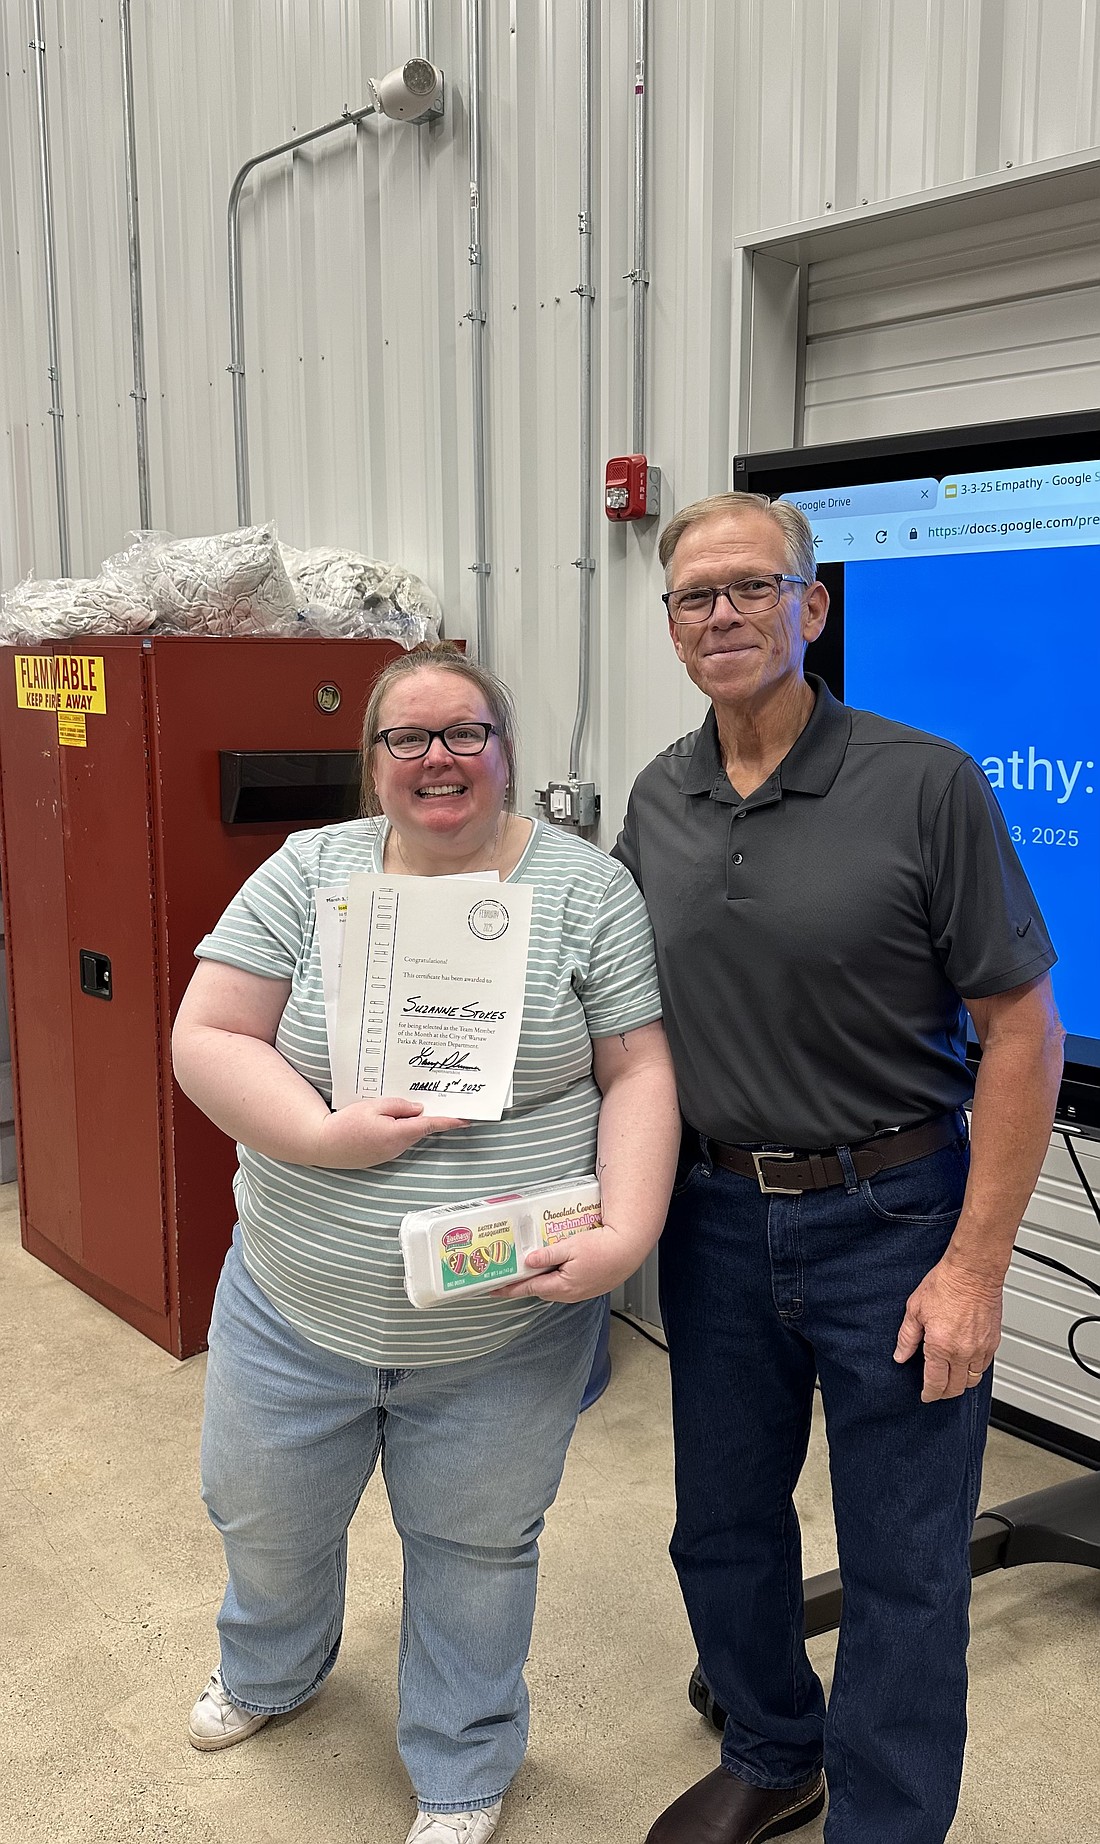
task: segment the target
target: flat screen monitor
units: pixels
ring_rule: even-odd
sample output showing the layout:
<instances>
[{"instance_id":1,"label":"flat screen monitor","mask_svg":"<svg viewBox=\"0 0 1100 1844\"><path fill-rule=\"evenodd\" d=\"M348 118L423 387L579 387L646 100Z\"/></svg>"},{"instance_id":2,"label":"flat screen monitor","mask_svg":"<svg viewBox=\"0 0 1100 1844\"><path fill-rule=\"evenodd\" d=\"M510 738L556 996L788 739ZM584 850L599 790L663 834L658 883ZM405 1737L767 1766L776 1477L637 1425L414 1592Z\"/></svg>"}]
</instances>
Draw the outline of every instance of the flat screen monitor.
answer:
<instances>
[{"instance_id":1,"label":"flat screen monitor","mask_svg":"<svg viewBox=\"0 0 1100 1844\"><path fill-rule=\"evenodd\" d=\"M819 573L832 597L827 627L805 662L845 701L952 740L977 759L994 788L1060 956L1052 980L1069 1042L1058 1119L1100 1138L1100 413L1092 413L740 456L734 462L734 488L789 499L805 511L813 530Z\"/></svg>"}]
</instances>

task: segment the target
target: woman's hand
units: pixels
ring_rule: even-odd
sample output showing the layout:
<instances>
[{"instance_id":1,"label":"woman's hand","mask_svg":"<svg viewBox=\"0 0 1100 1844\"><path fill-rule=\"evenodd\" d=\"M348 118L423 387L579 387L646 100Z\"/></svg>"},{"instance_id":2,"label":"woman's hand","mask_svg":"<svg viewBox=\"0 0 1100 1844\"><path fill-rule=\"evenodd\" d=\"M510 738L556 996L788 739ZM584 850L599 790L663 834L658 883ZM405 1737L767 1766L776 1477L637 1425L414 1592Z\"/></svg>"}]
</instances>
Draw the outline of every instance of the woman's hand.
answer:
<instances>
[{"instance_id":1,"label":"woman's hand","mask_svg":"<svg viewBox=\"0 0 1100 1844\"><path fill-rule=\"evenodd\" d=\"M655 1023L593 1042L593 1071L603 1096L598 1132L597 1166L604 1222L601 1228L585 1231L554 1246L535 1250L525 1261L526 1277L492 1293L494 1297L515 1298L531 1297L560 1302L584 1301L611 1291L638 1270L656 1242L664 1220L680 1139L680 1120L671 1061L661 1024Z\"/></svg>"},{"instance_id":2,"label":"woman's hand","mask_svg":"<svg viewBox=\"0 0 1100 1844\"><path fill-rule=\"evenodd\" d=\"M399 1098L363 1098L322 1119L317 1136L315 1154L307 1163L332 1169L363 1169L389 1162L429 1135L468 1126L467 1120L424 1115L422 1104Z\"/></svg>"},{"instance_id":3,"label":"woman's hand","mask_svg":"<svg viewBox=\"0 0 1100 1844\"><path fill-rule=\"evenodd\" d=\"M321 1094L283 1058L273 1045L290 991L290 981L266 979L222 963L201 960L179 1009L173 1037L175 1075L181 1088L225 1133L256 1151L289 1164L360 1170L393 1160L425 1136L469 1124L461 1119L424 1116L423 1105L397 1098L370 1098L333 1113Z\"/></svg>"},{"instance_id":4,"label":"woman's hand","mask_svg":"<svg viewBox=\"0 0 1100 1844\"><path fill-rule=\"evenodd\" d=\"M637 1237L624 1238L613 1226L605 1223L601 1228L584 1231L552 1247L536 1249L526 1258L525 1271L529 1278L492 1292L495 1298L531 1297L558 1302L578 1302L598 1297L613 1290L637 1270L645 1253L640 1254Z\"/></svg>"}]
</instances>

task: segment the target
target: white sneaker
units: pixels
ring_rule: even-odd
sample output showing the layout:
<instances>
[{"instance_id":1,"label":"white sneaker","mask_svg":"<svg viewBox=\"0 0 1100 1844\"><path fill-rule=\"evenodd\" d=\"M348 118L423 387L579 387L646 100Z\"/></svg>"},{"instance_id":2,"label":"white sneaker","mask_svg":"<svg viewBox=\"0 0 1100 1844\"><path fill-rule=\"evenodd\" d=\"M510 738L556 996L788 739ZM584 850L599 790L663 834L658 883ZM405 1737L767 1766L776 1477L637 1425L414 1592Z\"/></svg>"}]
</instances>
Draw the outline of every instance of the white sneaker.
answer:
<instances>
[{"instance_id":1,"label":"white sneaker","mask_svg":"<svg viewBox=\"0 0 1100 1844\"><path fill-rule=\"evenodd\" d=\"M189 1717L188 1735L191 1745L200 1750L209 1751L221 1749L236 1744L271 1720L268 1714L253 1714L237 1706L226 1692L219 1670L215 1670L193 1707Z\"/></svg>"},{"instance_id":2,"label":"white sneaker","mask_svg":"<svg viewBox=\"0 0 1100 1844\"><path fill-rule=\"evenodd\" d=\"M485 1844L495 1830L500 1816L502 1802L498 1800L493 1806L483 1810L441 1814L419 1812L406 1840L406 1844Z\"/></svg>"}]
</instances>

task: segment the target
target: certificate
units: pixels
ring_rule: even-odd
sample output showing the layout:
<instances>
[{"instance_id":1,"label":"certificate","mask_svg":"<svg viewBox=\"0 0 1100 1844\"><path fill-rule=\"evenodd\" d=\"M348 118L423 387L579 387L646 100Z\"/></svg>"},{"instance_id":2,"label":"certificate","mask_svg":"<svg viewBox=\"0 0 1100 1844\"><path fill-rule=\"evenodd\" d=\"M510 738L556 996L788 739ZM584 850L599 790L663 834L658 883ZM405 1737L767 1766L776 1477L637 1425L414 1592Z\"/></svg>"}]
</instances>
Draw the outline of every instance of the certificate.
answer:
<instances>
[{"instance_id":1,"label":"certificate","mask_svg":"<svg viewBox=\"0 0 1100 1844\"><path fill-rule=\"evenodd\" d=\"M330 1068L335 1069L337 1009L340 987L344 937L348 900L348 886L346 881L338 885L318 888L315 893L316 909L316 927L320 958L327 1041L329 1046ZM495 870L466 873L469 879L499 883L499 875Z\"/></svg>"},{"instance_id":2,"label":"certificate","mask_svg":"<svg viewBox=\"0 0 1100 1844\"><path fill-rule=\"evenodd\" d=\"M508 1103L522 1020L532 901L531 886L498 884L490 891L479 877L424 878L360 873L349 877L332 1059L334 1109L371 1095L401 1096L421 1102L426 1114L472 1119L498 1120Z\"/></svg>"}]
</instances>

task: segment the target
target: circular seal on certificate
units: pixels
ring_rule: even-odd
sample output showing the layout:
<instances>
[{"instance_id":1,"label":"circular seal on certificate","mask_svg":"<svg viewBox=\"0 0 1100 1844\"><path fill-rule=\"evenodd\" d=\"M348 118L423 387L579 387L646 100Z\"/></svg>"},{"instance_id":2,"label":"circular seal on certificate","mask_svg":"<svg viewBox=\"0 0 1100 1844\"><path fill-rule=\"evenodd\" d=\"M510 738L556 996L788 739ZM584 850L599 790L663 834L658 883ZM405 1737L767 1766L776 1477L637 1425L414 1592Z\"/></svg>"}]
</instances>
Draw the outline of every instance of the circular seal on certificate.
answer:
<instances>
[{"instance_id":1,"label":"circular seal on certificate","mask_svg":"<svg viewBox=\"0 0 1100 1844\"><path fill-rule=\"evenodd\" d=\"M472 932L480 939L489 941L499 939L507 930L509 923L508 911L500 901L495 899L484 899L475 904L469 913L468 924Z\"/></svg>"}]
</instances>

